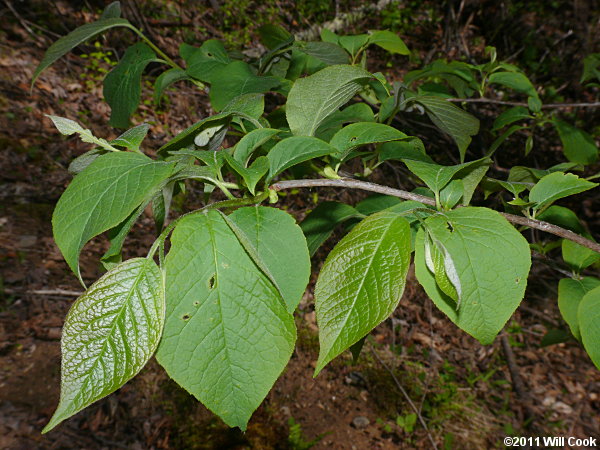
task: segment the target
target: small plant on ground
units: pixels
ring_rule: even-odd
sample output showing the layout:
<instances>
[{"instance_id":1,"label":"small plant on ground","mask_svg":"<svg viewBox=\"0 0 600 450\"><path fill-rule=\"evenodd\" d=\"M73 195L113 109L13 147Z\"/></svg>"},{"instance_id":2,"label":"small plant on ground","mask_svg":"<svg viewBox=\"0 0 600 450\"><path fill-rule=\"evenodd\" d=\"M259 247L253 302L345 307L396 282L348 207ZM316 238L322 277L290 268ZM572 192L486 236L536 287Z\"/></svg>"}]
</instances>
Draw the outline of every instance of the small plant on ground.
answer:
<instances>
[{"instance_id":1,"label":"small plant on ground","mask_svg":"<svg viewBox=\"0 0 600 450\"><path fill-rule=\"evenodd\" d=\"M63 135L77 135L94 148L74 160L68 169L76 175L58 202L52 220L55 240L70 268L84 284L79 267L80 252L88 241L105 232L111 244L101 261L108 270L72 306L63 329L61 395L59 405L44 433L135 377L153 355L173 379L232 427L244 428L285 367L296 345L296 327L293 315L307 286L311 269L310 258L341 223L349 230L328 255L314 289L320 348L314 376L349 348L358 354L366 336L399 306L413 252L416 276L433 302L452 322L485 345L493 342L523 299L531 264L531 249L554 256L553 248L559 245L570 276L559 281L559 307L565 319L596 365L600 367L600 279L582 272L599 261L599 248L574 212L554 202L598 187L584 171L599 158L592 136L546 111L537 90L517 66L497 61L494 48L488 49L489 61L479 65L439 60L391 84L381 73L369 73L367 51L372 45L403 56L410 54L402 39L387 30L345 37L324 29L318 42L299 41L281 27L271 25L260 28L265 53L249 61L212 39L197 47L181 44L179 63L169 57L121 15L116 1L94 22L82 26L50 46L34 75L34 82L44 69L76 46L112 28L125 28L140 37L104 79L104 96L111 108L110 125L127 130L114 140L101 139L71 119L49 116ZM154 82L156 103L167 87L184 81L208 91L214 115L201 119L165 143L151 159L142 149L149 125L128 126L140 101L142 76L149 63L166 67ZM549 124L557 128L567 161L548 168L511 167L505 180L489 174L496 153L512 133L525 132L524 154L538 150L534 136L537 127ZM262 203L276 204L280 190L323 186L364 190L377 193L355 205L320 202L299 226L287 212ZM527 100L504 110L488 132L497 139L478 156L469 146L481 127L478 119L454 103L501 92L508 96L523 96ZM399 119L409 116L428 122L454 142L456 164L443 165L444 155L429 155L423 141L398 129ZM146 256L121 261L124 239L147 206L151 208L159 235ZM168 221L173 198L193 182L203 184L207 205ZM365 181L383 162L397 165L417 187L413 193ZM561 241L540 239L530 242L521 233L529 228L558 235ZM407 431L416 425L409 414L397 424Z\"/></svg>"}]
</instances>

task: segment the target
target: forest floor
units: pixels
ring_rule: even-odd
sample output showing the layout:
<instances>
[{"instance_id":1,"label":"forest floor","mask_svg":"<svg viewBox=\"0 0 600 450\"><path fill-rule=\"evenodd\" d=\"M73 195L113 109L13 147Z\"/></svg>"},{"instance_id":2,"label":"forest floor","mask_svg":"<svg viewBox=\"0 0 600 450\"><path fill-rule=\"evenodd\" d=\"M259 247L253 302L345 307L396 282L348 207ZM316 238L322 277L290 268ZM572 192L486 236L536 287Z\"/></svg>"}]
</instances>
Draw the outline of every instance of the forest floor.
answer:
<instances>
[{"instance_id":1,"label":"forest floor","mask_svg":"<svg viewBox=\"0 0 600 450\"><path fill-rule=\"evenodd\" d=\"M47 435L39 434L57 404L60 387L60 330L67 312L81 288L52 240L51 221L52 208L71 178L66 169L70 160L89 149L89 144L60 137L44 114L54 114L80 120L97 134L108 138L117 136L106 126L108 107L103 103L100 82L86 83L99 72L73 55L49 69L30 92L30 79L48 41L32 45L30 36L18 23L4 23L13 30L0 40L0 449L111 448L146 449L215 449L219 448L296 449L314 449L431 448L430 438L441 448L503 448L504 436L549 436L600 437L600 374L576 341L541 347L541 340L549 329L564 328L556 303L556 274L536 262L524 301L496 342L485 347L458 329L436 309L411 275L399 309L373 332L356 364L349 353L335 360L315 380L311 376L319 353L311 284L296 315L299 332L299 343L285 372L251 420L246 433L230 429L172 381L155 361L117 392L87 408ZM151 123L150 146L154 148L189 125L191 120L208 115L206 97L183 85L159 111L144 105L134 121ZM321 200L360 201L361 195L323 190L282 196L281 202L299 220ZM143 255L152 243L153 223L150 215L143 215L126 244L128 256ZM101 237L87 246L81 258L83 278L92 281L101 274L98 258L108 246ZM503 338L514 355L524 390L517 394L502 345ZM429 427L415 423L409 397ZM327 247L312 258L315 270L322 264Z\"/></svg>"}]
</instances>

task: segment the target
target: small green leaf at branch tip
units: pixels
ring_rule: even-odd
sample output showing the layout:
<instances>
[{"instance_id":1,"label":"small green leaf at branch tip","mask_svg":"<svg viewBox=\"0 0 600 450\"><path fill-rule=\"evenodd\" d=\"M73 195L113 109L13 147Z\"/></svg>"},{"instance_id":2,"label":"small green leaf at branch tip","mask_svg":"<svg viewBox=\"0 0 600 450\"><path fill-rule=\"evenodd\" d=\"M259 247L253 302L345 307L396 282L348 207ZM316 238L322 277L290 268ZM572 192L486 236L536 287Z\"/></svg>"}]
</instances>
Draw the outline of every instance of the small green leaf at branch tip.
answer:
<instances>
[{"instance_id":1,"label":"small green leaf at branch tip","mask_svg":"<svg viewBox=\"0 0 600 450\"><path fill-rule=\"evenodd\" d=\"M62 361L61 368L61 388L60 401L56 411L41 433L50 431L63 421L98 400L117 390L140 371L158 347L165 318L165 305L164 282L162 273L154 261L144 258L136 258L121 263L101 277L74 303L66 319L61 338Z\"/></svg>"},{"instance_id":2,"label":"small green leaf at branch tip","mask_svg":"<svg viewBox=\"0 0 600 450\"><path fill-rule=\"evenodd\" d=\"M83 142L95 144L109 151L118 152L119 150L113 146L104 139L95 137L90 130L84 128L75 121L62 117L45 114L50 119L51 119L58 131L62 134L67 136L75 134L78 134Z\"/></svg>"}]
</instances>

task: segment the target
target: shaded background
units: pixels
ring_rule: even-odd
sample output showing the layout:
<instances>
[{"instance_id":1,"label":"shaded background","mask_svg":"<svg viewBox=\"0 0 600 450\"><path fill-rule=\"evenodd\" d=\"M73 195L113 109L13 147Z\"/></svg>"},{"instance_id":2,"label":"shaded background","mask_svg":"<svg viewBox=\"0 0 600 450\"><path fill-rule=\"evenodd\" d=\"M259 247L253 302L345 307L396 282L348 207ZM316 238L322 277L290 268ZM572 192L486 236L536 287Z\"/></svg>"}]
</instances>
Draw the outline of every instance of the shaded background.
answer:
<instances>
[{"instance_id":1,"label":"shaded background","mask_svg":"<svg viewBox=\"0 0 600 450\"><path fill-rule=\"evenodd\" d=\"M495 344L484 347L452 325L427 298L412 276L398 311L373 332L370 344L355 366L348 355L336 359L315 381L311 377L318 352L311 283L297 314L300 340L287 370L252 419L246 434L230 429L181 389L152 361L141 374L116 393L91 406L44 437L39 434L58 402L60 370L60 327L80 288L53 242L50 223L53 206L71 178L66 169L70 160L89 149L89 144L59 136L44 113L76 119L104 138L116 137L118 131L107 126L109 109L102 99L101 80L134 37L118 30L86 43L47 70L30 92L30 78L45 49L59 36L96 17L108 1L0 1L0 448L21 449L44 448L296 448L430 448L430 436L440 448L501 448L504 435L600 437L600 375L575 341L540 348L541 339L549 330L566 329L556 306L556 285L561 273L546 261L535 259L526 298ZM520 66L532 78L545 102L598 101L598 88L584 88L579 84L584 56L600 50L600 5L598 1L318 1L123 1L123 14L173 57L181 41L197 46L210 37L224 40L228 47L250 52L256 47L258 26L274 22L296 33L311 33L311 27L342 17L347 19L342 33L361 33L373 28L397 31L413 52L410 58L370 49L369 69L399 80L404 73L439 58L485 63L484 46L497 46L499 58ZM160 107L153 107L150 81L133 122L153 125L146 143L150 152L193 122L210 114L207 95L182 82L168 92ZM551 127L536 132L534 151L523 158L525 135L515 134L497 155L495 171L518 164L544 168L562 160L560 141ZM337 200L354 203L365 197L360 193L322 189L282 195L280 203L299 220L321 200ZM456 151L446 137L408 116L402 131L423 137L429 153L444 161ZM597 189L580 201L563 203L576 211L596 237L600 229L600 203ZM598 138L600 131L600 108L569 108L556 113ZM144 214L126 245L127 256L144 255L153 240L153 218ZM92 280L101 274L98 260L108 243L100 237L86 247L81 259L83 277ZM385 165L373 175L373 181L412 190L401 167ZM488 128L500 110L492 104L469 104L469 110ZM189 198L176 200L175 213L201 205L201 188L191 185ZM428 424L429 432L412 423L404 389ZM481 133L469 148L470 158L482 154L493 137ZM341 231L312 260L317 269ZM515 356L512 377L505 359ZM151 66L147 81L159 72Z\"/></svg>"}]
</instances>

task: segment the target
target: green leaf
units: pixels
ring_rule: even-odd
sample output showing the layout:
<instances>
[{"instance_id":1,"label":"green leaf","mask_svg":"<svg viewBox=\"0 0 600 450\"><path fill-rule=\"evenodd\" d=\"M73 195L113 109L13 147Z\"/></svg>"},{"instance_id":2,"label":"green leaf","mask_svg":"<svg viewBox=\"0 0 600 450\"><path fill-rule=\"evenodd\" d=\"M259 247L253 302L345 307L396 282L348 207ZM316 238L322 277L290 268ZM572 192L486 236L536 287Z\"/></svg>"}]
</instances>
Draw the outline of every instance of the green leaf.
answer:
<instances>
[{"instance_id":1,"label":"green leaf","mask_svg":"<svg viewBox=\"0 0 600 450\"><path fill-rule=\"evenodd\" d=\"M351 218L361 218L362 216L356 209L349 205L343 203L331 201L326 201L321 203L305 217L300 226L306 238L310 256L314 256L319 247L330 237L337 225Z\"/></svg>"},{"instance_id":2,"label":"green leaf","mask_svg":"<svg viewBox=\"0 0 600 450\"><path fill-rule=\"evenodd\" d=\"M471 335L485 345L491 343L518 306L524 295L529 270L531 263L529 245L519 232L497 212L486 208L472 207L465 207L433 216L425 220L425 226L431 238L445 249L445 253L452 258L459 283L462 289L459 293L460 307L438 288L434 275L428 270L424 255L424 230L418 231L415 247L415 267L417 279L423 286L426 292L440 310L446 314L457 326Z\"/></svg>"},{"instance_id":3,"label":"green leaf","mask_svg":"<svg viewBox=\"0 0 600 450\"><path fill-rule=\"evenodd\" d=\"M106 263L121 262L121 253L123 244L126 237L150 201L150 199L145 199L143 203L135 210L120 224L110 230L107 231L107 237L110 242L110 247L101 258L102 263L106 266Z\"/></svg>"},{"instance_id":4,"label":"green leaf","mask_svg":"<svg viewBox=\"0 0 600 450\"><path fill-rule=\"evenodd\" d=\"M101 19L106 19L119 18L121 15L121 9L120 2L118 1L113 1L115 2L110 3L104 10L100 18Z\"/></svg>"},{"instance_id":5,"label":"green leaf","mask_svg":"<svg viewBox=\"0 0 600 450\"><path fill-rule=\"evenodd\" d=\"M576 214L571 210L565 207L553 205L546 209L541 213L537 215L537 219L557 225L575 232L579 234L585 234L586 231Z\"/></svg>"},{"instance_id":6,"label":"green leaf","mask_svg":"<svg viewBox=\"0 0 600 450\"><path fill-rule=\"evenodd\" d=\"M190 78L186 71L179 68L171 68L161 73L157 78L154 85L154 92L153 99L155 104L158 105L163 94L166 88L172 84L182 80L185 80Z\"/></svg>"},{"instance_id":7,"label":"green leaf","mask_svg":"<svg viewBox=\"0 0 600 450\"><path fill-rule=\"evenodd\" d=\"M462 180L452 180L449 184L444 187L440 192L440 203L443 208L447 210L452 208L457 205L460 200L463 196L464 192L464 186Z\"/></svg>"},{"instance_id":8,"label":"green leaf","mask_svg":"<svg viewBox=\"0 0 600 450\"><path fill-rule=\"evenodd\" d=\"M310 258L305 237L294 218L280 209L256 206L237 209L229 217L245 235L246 240L250 243L261 262L260 268L267 271L269 276L283 296L288 312L293 313L300 301L308 283L310 275Z\"/></svg>"},{"instance_id":9,"label":"green leaf","mask_svg":"<svg viewBox=\"0 0 600 450\"><path fill-rule=\"evenodd\" d=\"M365 219L352 229L336 246L328 256L320 273L315 289L315 301L316 315L319 328L320 353L315 372L315 376L333 359L365 336L376 326L388 317L398 305L403 293L410 261L411 246L410 229L408 222L397 214L389 212L381 212Z\"/></svg>"},{"instance_id":10,"label":"green leaf","mask_svg":"<svg viewBox=\"0 0 600 450\"><path fill-rule=\"evenodd\" d=\"M243 94L234 98L223 108L223 112L232 112L250 117L254 119L258 119L264 114L264 95L259 93L251 93L247 94Z\"/></svg>"},{"instance_id":11,"label":"green leaf","mask_svg":"<svg viewBox=\"0 0 600 450\"><path fill-rule=\"evenodd\" d=\"M518 92L526 94L531 97L537 98L538 95L532 83L524 74L517 72L512 72L502 71L491 74L487 81L491 84L496 83L514 90Z\"/></svg>"},{"instance_id":12,"label":"green leaf","mask_svg":"<svg viewBox=\"0 0 600 450\"><path fill-rule=\"evenodd\" d=\"M555 119L554 124L559 134L563 147L563 152L569 161L585 165L593 163L598 160L598 148L595 143L593 138L588 133L565 122Z\"/></svg>"},{"instance_id":13,"label":"green leaf","mask_svg":"<svg viewBox=\"0 0 600 450\"><path fill-rule=\"evenodd\" d=\"M361 35L356 35L338 36L338 44L347 51L350 55L355 56L359 50L369 42L370 35L365 34L359 34Z\"/></svg>"},{"instance_id":14,"label":"green leaf","mask_svg":"<svg viewBox=\"0 0 600 450\"><path fill-rule=\"evenodd\" d=\"M600 369L600 288L598 287L585 294L579 306L578 315L582 342L586 351L597 368Z\"/></svg>"},{"instance_id":15,"label":"green leaf","mask_svg":"<svg viewBox=\"0 0 600 450\"><path fill-rule=\"evenodd\" d=\"M357 66L337 65L328 67L310 76L296 80L289 93L286 105L286 116L292 133L296 135L313 136L322 122L346 103L362 88L364 83L373 76L370 73Z\"/></svg>"},{"instance_id":16,"label":"green leaf","mask_svg":"<svg viewBox=\"0 0 600 450\"><path fill-rule=\"evenodd\" d=\"M112 145L116 145L124 147L132 151L139 151L142 142L146 136L150 127L151 126L145 123L134 127L128 130L123 133L118 137L111 142Z\"/></svg>"},{"instance_id":17,"label":"green leaf","mask_svg":"<svg viewBox=\"0 0 600 450\"><path fill-rule=\"evenodd\" d=\"M254 93L265 93L281 83L275 77L263 76L258 76L253 73L250 67L247 63L240 61L234 61L222 67L216 68L211 78L210 100L212 106L215 111L220 111L232 100L240 95Z\"/></svg>"},{"instance_id":18,"label":"green leaf","mask_svg":"<svg viewBox=\"0 0 600 450\"><path fill-rule=\"evenodd\" d=\"M60 401L56 412L41 433L48 432L60 423L96 401L117 390L140 371L150 358L158 346L165 317L165 300L163 278L159 268L151 259L135 258L122 263L105 274L88 289L71 307L63 328L61 342L62 357Z\"/></svg>"},{"instance_id":19,"label":"green leaf","mask_svg":"<svg viewBox=\"0 0 600 450\"><path fill-rule=\"evenodd\" d=\"M260 128L254 130L242 137L235 147L233 155L234 159L239 162L245 167L246 167L250 158L255 150L282 131L270 128Z\"/></svg>"},{"instance_id":20,"label":"green leaf","mask_svg":"<svg viewBox=\"0 0 600 450\"><path fill-rule=\"evenodd\" d=\"M104 139L95 137L91 132L91 131L82 127L76 122L66 118L50 115L46 115L46 117L50 118L60 133L67 136L74 134L78 134L83 142L92 143L110 151L119 151Z\"/></svg>"},{"instance_id":21,"label":"green leaf","mask_svg":"<svg viewBox=\"0 0 600 450\"><path fill-rule=\"evenodd\" d=\"M151 197L171 174L174 164L154 161L140 153L118 152L101 155L82 172L76 176L60 198L54 211L52 221L55 240L69 266L81 280L78 262L79 254L85 243L95 236L119 224L128 217L135 208Z\"/></svg>"},{"instance_id":22,"label":"green leaf","mask_svg":"<svg viewBox=\"0 0 600 450\"><path fill-rule=\"evenodd\" d=\"M103 154L107 152L100 148L95 148L79 156L72 160L68 167L68 172L73 175L77 175L81 172L88 166L97 158Z\"/></svg>"},{"instance_id":23,"label":"green leaf","mask_svg":"<svg viewBox=\"0 0 600 450\"><path fill-rule=\"evenodd\" d=\"M275 48L285 42L289 41L292 36L288 31L281 27L277 25L271 24L266 24L259 27L258 32L260 37L260 41L268 48L271 49Z\"/></svg>"},{"instance_id":24,"label":"green leaf","mask_svg":"<svg viewBox=\"0 0 600 450\"><path fill-rule=\"evenodd\" d=\"M531 190L529 196L530 201L536 203L534 209L541 209L559 199L580 193L596 187L599 185L580 178L576 175L569 173L556 172L543 176Z\"/></svg>"},{"instance_id":25,"label":"green leaf","mask_svg":"<svg viewBox=\"0 0 600 450\"><path fill-rule=\"evenodd\" d=\"M199 133L208 128L211 128L219 126L228 125L233 114L232 112L225 112L202 119L180 133L161 147L158 149L158 153L164 155L182 148L187 147L194 143L194 140Z\"/></svg>"},{"instance_id":26,"label":"green leaf","mask_svg":"<svg viewBox=\"0 0 600 450\"><path fill-rule=\"evenodd\" d=\"M336 133L329 143L338 150L333 156L338 160L343 161L353 149L364 145L402 140L408 138L407 135L388 125L370 122L361 122L348 125Z\"/></svg>"},{"instance_id":27,"label":"green leaf","mask_svg":"<svg viewBox=\"0 0 600 450\"><path fill-rule=\"evenodd\" d=\"M191 77L206 82L211 83L215 78L215 72L224 67L231 62L230 58L222 43L217 40L212 39L203 43L202 47L196 48L184 43L180 46L179 53L186 62L186 73Z\"/></svg>"},{"instance_id":28,"label":"green leaf","mask_svg":"<svg viewBox=\"0 0 600 450\"><path fill-rule=\"evenodd\" d=\"M429 270L434 276L437 287L447 296L457 303L456 309L460 308L460 303L462 295L462 287L452 258L441 243L433 240L428 233L424 239L424 257L426 265Z\"/></svg>"},{"instance_id":29,"label":"green leaf","mask_svg":"<svg viewBox=\"0 0 600 450\"><path fill-rule=\"evenodd\" d=\"M559 281L558 288L558 305L562 316L569 326L571 332L575 338L581 341L581 334L579 326L578 312L581 301L586 294L592 290L600 286L600 279L592 277L585 277L581 279L566 278Z\"/></svg>"},{"instance_id":30,"label":"green leaf","mask_svg":"<svg viewBox=\"0 0 600 450\"><path fill-rule=\"evenodd\" d=\"M580 81L580 83L595 79L600 81L600 53L592 53L584 58L584 66L582 75Z\"/></svg>"},{"instance_id":31,"label":"green leaf","mask_svg":"<svg viewBox=\"0 0 600 450\"><path fill-rule=\"evenodd\" d=\"M471 136L476 135L479 130L479 120L465 111L442 98L434 96L419 96L414 98L415 101L423 105L429 117L436 126L451 136L458 146L461 160L464 161L465 153L471 141Z\"/></svg>"},{"instance_id":32,"label":"green leaf","mask_svg":"<svg viewBox=\"0 0 600 450\"><path fill-rule=\"evenodd\" d=\"M263 156L258 157L247 169L240 163L227 153L224 154L224 155L231 168L241 176L244 180L248 189L252 195L255 195L255 191L256 185L260 180L269 170L269 161L267 157Z\"/></svg>"},{"instance_id":33,"label":"green leaf","mask_svg":"<svg viewBox=\"0 0 600 450\"><path fill-rule=\"evenodd\" d=\"M378 46L389 52L404 55L409 55L410 51L400 37L394 33L389 31L383 30L385 31L372 31L369 36L368 44L373 44Z\"/></svg>"},{"instance_id":34,"label":"green leaf","mask_svg":"<svg viewBox=\"0 0 600 450\"><path fill-rule=\"evenodd\" d=\"M290 167L305 161L334 153L336 149L327 143L315 137L303 136L294 136L289 138L284 139L275 145L269 152L267 156L270 163L270 168L266 183L268 184L277 175Z\"/></svg>"},{"instance_id":35,"label":"green leaf","mask_svg":"<svg viewBox=\"0 0 600 450\"><path fill-rule=\"evenodd\" d=\"M231 426L237 426L244 430L251 415L265 397L291 356L296 338L294 319L286 310L278 291L251 259L230 228L218 212L213 210L187 216L177 225L171 238L172 246L166 259L167 315L163 337L156 355L158 361L173 379Z\"/></svg>"},{"instance_id":36,"label":"green leaf","mask_svg":"<svg viewBox=\"0 0 600 450\"><path fill-rule=\"evenodd\" d=\"M471 170L478 167L488 167L491 161L488 157L470 162L451 166L442 166L437 164L408 159L401 160L408 166L409 170L419 177L434 193L439 193L459 172Z\"/></svg>"},{"instance_id":37,"label":"green leaf","mask_svg":"<svg viewBox=\"0 0 600 450\"><path fill-rule=\"evenodd\" d=\"M597 252L567 239L563 239L562 244L562 256L564 260L575 272L579 273L579 272L600 260L600 253ZM585 233L588 239L595 240L586 233Z\"/></svg>"},{"instance_id":38,"label":"green leaf","mask_svg":"<svg viewBox=\"0 0 600 450\"><path fill-rule=\"evenodd\" d=\"M111 115L109 125L120 128L128 128L130 116L134 113L138 106L141 96L141 79L143 71L149 63L156 59L155 53L149 46L142 42L138 42L127 49L123 57L115 67L106 76L103 83L103 92L106 102L111 106Z\"/></svg>"},{"instance_id":39,"label":"green leaf","mask_svg":"<svg viewBox=\"0 0 600 450\"><path fill-rule=\"evenodd\" d=\"M348 123L363 122L375 122L375 117L370 106L363 102L350 105L342 110L339 110L333 113L324 120L315 132L315 136L326 141L330 141L334 134L341 129L341 126Z\"/></svg>"},{"instance_id":40,"label":"green leaf","mask_svg":"<svg viewBox=\"0 0 600 450\"><path fill-rule=\"evenodd\" d=\"M532 119L534 117L529 113L528 109L521 106L517 106L509 109L501 113L494 121L492 131L496 131L517 121L528 119Z\"/></svg>"},{"instance_id":41,"label":"green leaf","mask_svg":"<svg viewBox=\"0 0 600 450\"><path fill-rule=\"evenodd\" d=\"M42 60L34 72L31 84L33 85L41 73L54 62L77 46L100 33L115 27L126 27L131 29L135 29L126 19L118 18L104 18L89 24L84 25L75 29L67 35L60 38L47 49Z\"/></svg>"},{"instance_id":42,"label":"green leaf","mask_svg":"<svg viewBox=\"0 0 600 450\"><path fill-rule=\"evenodd\" d=\"M350 61L348 53L338 45L334 43L322 42L296 42L294 47L310 56L314 57L328 65L338 65L349 64Z\"/></svg>"},{"instance_id":43,"label":"green leaf","mask_svg":"<svg viewBox=\"0 0 600 450\"><path fill-rule=\"evenodd\" d=\"M426 154L423 142L418 137L410 137L405 140L385 143L379 148L379 161L382 162L389 160L400 160L407 159L420 161L430 163L434 163L434 161Z\"/></svg>"}]
</instances>

